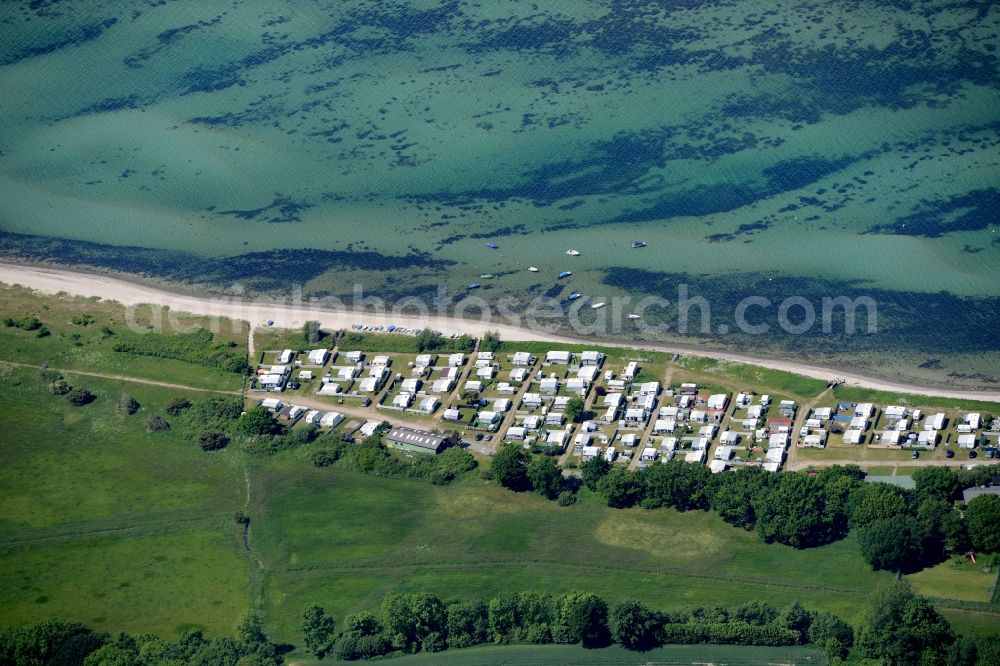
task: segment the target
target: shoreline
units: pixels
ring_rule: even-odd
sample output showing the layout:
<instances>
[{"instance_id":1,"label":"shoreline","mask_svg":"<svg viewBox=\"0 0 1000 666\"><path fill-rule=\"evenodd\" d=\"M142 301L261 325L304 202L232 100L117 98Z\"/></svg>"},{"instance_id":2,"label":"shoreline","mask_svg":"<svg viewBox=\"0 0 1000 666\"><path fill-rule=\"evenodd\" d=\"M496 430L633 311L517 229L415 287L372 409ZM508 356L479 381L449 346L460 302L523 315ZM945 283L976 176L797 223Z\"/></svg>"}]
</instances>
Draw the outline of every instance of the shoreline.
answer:
<instances>
[{"instance_id":1,"label":"shoreline","mask_svg":"<svg viewBox=\"0 0 1000 666\"><path fill-rule=\"evenodd\" d=\"M245 302L237 297L204 297L128 280L108 274L2 261L0 265L0 283L20 286L46 294L64 293L86 297L95 297L132 306L145 304L167 306L173 311L205 316L217 316L248 321L254 328L272 319L276 328L296 328L311 320L318 320L325 329L350 329L355 322L390 324L412 328L430 328L447 332L468 333L480 338L488 330L498 330L503 340L512 342L533 341L569 344L593 343L600 346L691 355L788 372L825 381L843 379L845 385L896 393L1000 403L1000 390L960 390L911 385L862 375L841 369L823 367L793 360L781 360L707 349L691 345L575 338L564 334L544 332L500 322L483 322L433 314L420 317L410 315L392 316L391 321L377 321L378 315L350 310L335 310L308 304L293 306L286 303L261 301Z\"/></svg>"}]
</instances>

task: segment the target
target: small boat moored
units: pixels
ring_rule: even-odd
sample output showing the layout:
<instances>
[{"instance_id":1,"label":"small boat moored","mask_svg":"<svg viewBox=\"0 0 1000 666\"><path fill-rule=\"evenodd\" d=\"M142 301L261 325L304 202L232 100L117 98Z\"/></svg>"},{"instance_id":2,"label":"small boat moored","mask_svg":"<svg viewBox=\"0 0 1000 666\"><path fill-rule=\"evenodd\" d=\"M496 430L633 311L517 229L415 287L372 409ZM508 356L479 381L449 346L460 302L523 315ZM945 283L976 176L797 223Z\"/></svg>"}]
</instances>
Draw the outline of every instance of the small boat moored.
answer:
<instances>
[{"instance_id":1,"label":"small boat moored","mask_svg":"<svg viewBox=\"0 0 1000 666\"><path fill-rule=\"evenodd\" d=\"M479 276L482 279L491 279L495 277L493 274L486 273Z\"/></svg>"},{"instance_id":2,"label":"small boat moored","mask_svg":"<svg viewBox=\"0 0 1000 666\"><path fill-rule=\"evenodd\" d=\"M568 250L567 250L566 254L570 256L579 256L580 254L579 250L572 249Z\"/></svg>"},{"instance_id":3,"label":"small boat moored","mask_svg":"<svg viewBox=\"0 0 1000 666\"><path fill-rule=\"evenodd\" d=\"M633 320L637 320L640 319L640 315L636 314L629 314L628 316L627 314L627 319Z\"/></svg>"},{"instance_id":4,"label":"small boat moored","mask_svg":"<svg viewBox=\"0 0 1000 666\"><path fill-rule=\"evenodd\" d=\"M635 249L646 247L647 245L645 242L637 240L633 241L632 242L632 248Z\"/></svg>"},{"instance_id":5,"label":"small boat moored","mask_svg":"<svg viewBox=\"0 0 1000 666\"><path fill-rule=\"evenodd\" d=\"M575 300L581 297L583 295L582 294L578 292L574 292L569 295L569 300Z\"/></svg>"},{"instance_id":6,"label":"small boat moored","mask_svg":"<svg viewBox=\"0 0 1000 666\"><path fill-rule=\"evenodd\" d=\"M530 272L539 272L539 270L537 267L531 266L526 269Z\"/></svg>"},{"instance_id":7,"label":"small boat moored","mask_svg":"<svg viewBox=\"0 0 1000 666\"><path fill-rule=\"evenodd\" d=\"M480 288L481 285L478 283L473 283L468 285L467 289L471 290L475 289Z\"/></svg>"},{"instance_id":8,"label":"small boat moored","mask_svg":"<svg viewBox=\"0 0 1000 666\"><path fill-rule=\"evenodd\" d=\"M496 243L492 242L487 242L486 246L492 249L499 249L499 247Z\"/></svg>"},{"instance_id":9,"label":"small boat moored","mask_svg":"<svg viewBox=\"0 0 1000 666\"><path fill-rule=\"evenodd\" d=\"M563 271L558 274L558 278L564 278L569 276L573 274L572 273L571 271Z\"/></svg>"},{"instance_id":10,"label":"small boat moored","mask_svg":"<svg viewBox=\"0 0 1000 666\"><path fill-rule=\"evenodd\" d=\"M593 309L597 309L601 308L605 306L605 302L599 302L591 305L592 310Z\"/></svg>"}]
</instances>

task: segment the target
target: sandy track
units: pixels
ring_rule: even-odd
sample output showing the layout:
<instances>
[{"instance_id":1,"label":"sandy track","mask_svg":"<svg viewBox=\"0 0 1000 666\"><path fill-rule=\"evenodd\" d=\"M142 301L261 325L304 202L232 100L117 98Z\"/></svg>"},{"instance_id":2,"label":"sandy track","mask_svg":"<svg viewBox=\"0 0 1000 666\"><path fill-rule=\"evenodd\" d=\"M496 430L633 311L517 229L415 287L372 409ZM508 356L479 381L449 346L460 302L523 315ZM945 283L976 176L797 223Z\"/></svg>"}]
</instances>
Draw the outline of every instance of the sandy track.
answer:
<instances>
[{"instance_id":1,"label":"sandy track","mask_svg":"<svg viewBox=\"0 0 1000 666\"><path fill-rule=\"evenodd\" d=\"M325 329L349 328L355 323L393 325L412 328L431 328L449 333L458 332L481 336L488 330L497 330L505 341L540 341L560 343L579 343L585 340L498 322L488 322L433 315L422 316L398 315L379 317L371 314L325 308L308 304L294 305L278 302L250 301L238 298L200 297L130 282L110 276L45 267L0 263L0 283L16 284L49 294L60 292L117 301L126 305L151 304L168 307L173 311L243 320L258 326L271 319L277 327L295 328L310 320L318 320ZM600 345L683 354L691 354L791 372L822 380L841 378L849 385L879 390L961 399L1000 402L1000 391L967 391L909 385L789 360L769 359L703 349L691 346L599 340Z\"/></svg>"}]
</instances>

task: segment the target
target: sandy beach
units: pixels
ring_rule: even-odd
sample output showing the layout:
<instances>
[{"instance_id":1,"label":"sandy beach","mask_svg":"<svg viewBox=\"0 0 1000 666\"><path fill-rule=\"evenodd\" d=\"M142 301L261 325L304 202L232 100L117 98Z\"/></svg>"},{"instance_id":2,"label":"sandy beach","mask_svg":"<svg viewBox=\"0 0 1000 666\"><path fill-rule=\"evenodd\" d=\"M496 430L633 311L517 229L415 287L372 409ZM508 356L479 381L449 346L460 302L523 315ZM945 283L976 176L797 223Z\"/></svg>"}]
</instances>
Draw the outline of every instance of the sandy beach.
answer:
<instances>
[{"instance_id":1,"label":"sandy beach","mask_svg":"<svg viewBox=\"0 0 1000 666\"><path fill-rule=\"evenodd\" d=\"M253 301L236 297L200 297L130 282L110 276L45 267L0 263L0 283L23 286L46 294L64 293L116 301L126 305L150 304L169 307L172 311L250 321L256 327L271 321L276 327L295 328L311 320L319 321L325 329L349 328L356 323L390 325L411 328L432 328L448 334L454 332L481 336L488 330L498 331L502 339L512 341L541 341L557 343L580 343L584 340L494 321L484 321L434 315L387 314L383 316L356 312L350 309L336 310L307 303L296 305L286 303ZM768 359L678 345L599 340L600 345L694 355L791 372L821 380L842 379L849 385L886 391L962 399L1000 402L1000 391L965 391L907 385L790 360Z\"/></svg>"}]
</instances>

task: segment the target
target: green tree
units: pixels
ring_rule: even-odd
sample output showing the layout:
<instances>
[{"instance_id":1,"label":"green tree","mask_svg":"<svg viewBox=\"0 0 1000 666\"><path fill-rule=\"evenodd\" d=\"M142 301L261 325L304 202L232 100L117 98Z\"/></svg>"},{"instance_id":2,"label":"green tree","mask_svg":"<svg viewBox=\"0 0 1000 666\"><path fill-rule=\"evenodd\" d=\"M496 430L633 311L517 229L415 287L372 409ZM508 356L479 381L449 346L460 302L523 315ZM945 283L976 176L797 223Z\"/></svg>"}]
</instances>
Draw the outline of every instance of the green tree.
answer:
<instances>
[{"instance_id":1,"label":"green tree","mask_svg":"<svg viewBox=\"0 0 1000 666\"><path fill-rule=\"evenodd\" d=\"M961 482L957 474L945 466L932 466L919 467L912 476L915 483L915 488L914 492L919 502L932 498L950 501L958 492L961 486Z\"/></svg>"},{"instance_id":2,"label":"green tree","mask_svg":"<svg viewBox=\"0 0 1000 666\"><path fill-rule=\"evenodd\" d=\"M566 630L569 642L581 642L586 647L601 647L608 644L610 637L608 625L608 610L606 602L596 594L575 591L563 595L558 602L558 614L559 622Z\"/></svg>"},{"instance_id":3,"label":"green tree","mask_svg":"<svg viewBox=\"0 0 1000 666\"><path fill-rule=\"evenodd\" d=\"M582 482L585 487L592 491L597 491L598 484L601 479L608 474L612 465L601 456L595 456L589 460L584 462L580 466Z\"/></svg>"},{"instance_id":4,"label":"green tree","mask_svg":"<svg viewBox=\"0 0 1000 666\"><path fill-rule=\"evenodd\" d=\"M75 406L83 406L95 401L95 396L89 390L82 388L73 388L65 394L68 401Z\"/></svg>"},{"instance_id":5,"label":"green tree","mask_svg":"<svg viewBox=\"0 0 1000 666\"><path fill-rule=\"evenodd\" d=\"M813 614L806 610L800 603L796 601L782 614L781 623L788 629L797 633L800 637L800 642L808 642L809 638L809 632L813 619Z\"/></svg>"},{"instance_id":6,"label":"green tree","mask_svg":"<svg viewBox=\"0 0 1000 666\"><path fill-rule=\"evenodd\" d=\"M466 602L456 602L449 605L447 611L447 630L449 647L456 648L464 648L482 644L488 641L489 624L487 604L481 600Z\"/></svg>"},{"instance_id":7,"label":"green tree","mask_svg":"<svg viewBox=\"0 0 1000 666\"><path fill-rule=\"evenodd\" d=\"M494 480L501 485L515 491L530 490L531 484L527 474L530 460L530 456L522 447L514 445L504 445L493 458L491 466Z\"/></svg>"},{"instance_id":8,"label":"green tree","mask_svg":"<svg viewBox=\"0 0 1000 666\"><path fill-rule=\"evenodd\" d=\"M728 523L751 530L755 525L757 518L754 508L755 499L764 495L777 481L777 476L758 467L744 466L730 473L713 475L712 480L714 487L711 492L710 506Z\"/></svg>"},{"instance_id":9,"label":"green tree","mask_svg":"<svg viewBox=\"0 0 1000 666\"><path fill-rule=\"evenodd\" d=\"M499 352L502 346L502 342L498 331L487 331L480 342L480 349L492 352Z\"/></svg>"},{"instance_id":10,"label":"green tree","mask_svg":"<svg viewBox=\"0 0 1000 666\"><path fill-rule=\"evenodd\" d=\"M623 467L615 467L597 483L597 491L604 496L609 507L616 508L626 508L636 505L642 498L643 487L639 475Z\"/></svg>"},{"instance_id":11,"label":"green tree","mask_svg":"<svg viewBox=\"0 0 1000 666\"><path fill-rule=\"evenodd\" d=\"M324 337L320 327L320 322L315 320L311 320L303 323L302 335L302 339L304 343L313 344L318 342Z\"/></svg>"},{"instance_id":12,"label":"green tree","mask_svg":"<svg viewBox=\"0 0 1000 666\"><path fill-rule=\"evenodd\" d=\"M751 601L737 608L732 617L736 620L758 625L768 624L776 620L778 616L778 611L771 603L756 601Z\"/></svg>"},{"instance_id":13,"label":"green tree","mask_svg":"<svg viewBox=\"0 0 1000 666\"><path fill-rule=\"evenodd\" d=\"M322 659L331 649L336 623L333 618L325 613L324 609L318 605L310 605L304 612L301 628L306 648L314 654L318 659Z\"/></svg>"},{"instance_id":14,"label":"green tree","mask_svg":"<svg viewBox=\"0 0 1000 666\"><path fill-rule=\"evenodd\" d=\"M974 547L978 550L988 552L1000 552L1000 496L992 494L984 494L974 498L969 502L965 512L969 536Z\"/></svg>"},{"instance_id":15,"label":"green tree","mask_svg":"<svg viewBox=\"0 0 1000 666\"><path fill-rule=\"evenodd\" d=\"M417 348L419 352L433 351L443 346L444 341L441 335L428 329L423 329L417 336L416 342Z\"/></svg>"},{"instance_id":16,"label":"green tree","mask_svg":"<svg viewBox=\"0 0 1000 666\"><path fill-rule=\"evenodd\" d=\"M941 561L949 554L966 552L971 546L965 522L949 500L930 497L919 505L916 516L923 542L922 549L925 563Z\"/></svg>"},{"instance_id":17,"label":"green tree","mask_svg":"<svg viewBox=\"0 0 1000 666\"><path fill-rule=\"evenodd\" d=\"M824 648L828 658L832 661L834 657L845 659L854 643L854 633L850 624L838 617L828 612L816 613L809 627L808 638L811 643Z\"/></svg>"},{"instance_id":18,"label":"green tree","mask_svg":"<svg viewBox=\"0 0 1000 666\"><path fill-rule=\"evenodd\" d=\"M614 641L631 650L647 650L657 646L659 642L659 628L665 622L662 614L649 608L634 600L627 600L616 604L611 609L609 615L609 625L612 637Z\"/></svg>"},{"instance_id":19,"label":"green tree","mask_svg":"<svg viewBox=\"0 0 1000 666\"><path fill-rule=\"evenodd\" d=\"M905 514L907 510L907 500L903 491L894 485L883 483L867 483L852 494L849 503L850 519L849 523L851 527L861 527L881 519L889 519Z\"/></svg>"},{"instance_id":20,"label":"green tree","mask_svg":"<svg viewBox=\"0 0 1000 666\"><path fill-rule=\"evenodd\" d=\"M444 638L447 634L447 617L445 605L435 596L428 594L412 594L390 593L384 598L381 608L383 621L388 637L395 648L409 652L415 652L421 649L428 651L437 651L445 648Z\"/></svg>"},{"instance_id":21,"label":"green tree","mask_svg":"<svg viewBox=\"0 0 1000 666\"><path fill-rule=\"evenodd\" d=\"M526 474L534 491L547 499L555 499L558 495L563 481L562 470L557 464L554 458L547 456L540 456L532 459L528 466Z\"/></svg>"},{"instance_id":22,"label":"green tree","mask_svg":"<svg viewBox=\"0 0 1000 666\"><path fill-rule=\"evenodd\" d=\"M642 471L640 478L642 485L642 507L649 509L667 507L673 507L683 511L695 509L707 509L709 505L708 489L710 485L711 472L705 465L693 465L680 461L672 461L665 464L651 466Z\"/></svg>"},{"instance_id":23,"label":"green tree","mask_svg":"<svg viewBox=\"0 0 1000 666\"><path fill-rule=\"evenodd\" d=\"M564 409L564 413L567 419L571 422L576 422L584 412L585 408L585 402L580 396L574 396L567 401Z\"/></svg>"},{"instance_id":24,"label":"green tree","mask_svg":"<svg viewBox=\"0 0 1000 666\"><path fill-rule=\"evenodd\" d=\"M263 620L258 612L251 610L247 610L241 616L235 627L234 636L236 640L248 645L255 645L268 642L263 630Z\"/></svg>"},{"instance_id":25,"label":"green tree","mask_svg":"<svg viewBox=\"0 0 1000 666\"><path fill-rule=\"evenodd\" d=\"M863 657L882 660L886 664L943 664L948 648L955 639L948 622L925 599L915 594L907 581L903 579L879 587L868 604L858 638L858 646Z\"/></svg>"},{"instance_id":26,"label":"green tree","mask_svg":"<svg viewBox=\"0 0 1000 666\"><path fill-rule=\"evenodd\" d=\"M841 536L838 529L843 517L836 511L830 511L828 505L830 498L824 485L820 481L802 474L780 474L775 485L754 501L754 510L757 516L756 529L766 542L776 541L798 548L804 548L825 544Z\"/></svg>"},{"instance_id":27,"label":"green tree","mask_svg":"<svg viewBox=\"0 0 1000 666\"><path fill-rule=\"evenodd\" d=\"M275 418L272 413L261 405L257 405L249 410L239 419L238 428L239 432L244 435L250 437L261 437L272 436L278 434L282 431L282 427Z\"/></svg>"},{"instance_id":28,"label":"green tree","mask_svg":"<svg viewBox=\"0 0 1000 666\"><path fill-rule=\"evenodd\" d=\"M894 571L911 571L919 568L922 554L922 543L919 525L915 519L909 516L899 516L894 518L884 518L878 519L863 527L858 529L857 534L860 551L865 560L875 569Z\"/></svg>"},{"instance_id":29,"label":"green tree","mask_svg":"<svg viewBox=\"0 0 1000 666\"><path fill-rule=\"evenodd\" d=\"M125 393L121 397L117 407L119 412L126 415L133 415L140 409L140 405L131 394Z\"/></svg>"}]
</instances>

